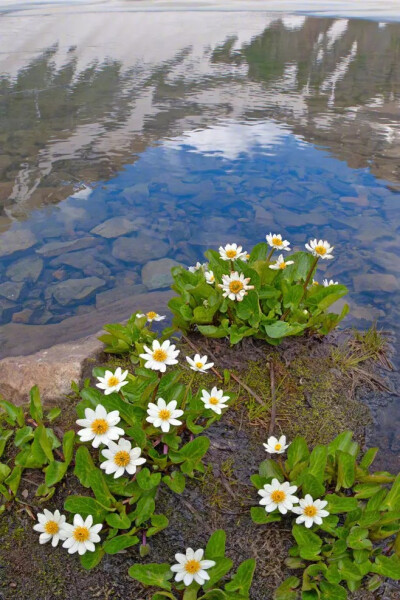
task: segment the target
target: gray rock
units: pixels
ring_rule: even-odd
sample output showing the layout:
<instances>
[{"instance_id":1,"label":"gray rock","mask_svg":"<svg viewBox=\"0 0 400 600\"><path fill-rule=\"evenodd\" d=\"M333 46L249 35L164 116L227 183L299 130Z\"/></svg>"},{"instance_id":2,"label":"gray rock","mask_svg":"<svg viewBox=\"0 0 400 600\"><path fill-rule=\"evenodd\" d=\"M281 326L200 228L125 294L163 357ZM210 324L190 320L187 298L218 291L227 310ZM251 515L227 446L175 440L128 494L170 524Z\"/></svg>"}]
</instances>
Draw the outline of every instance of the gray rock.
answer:
<instances>
[{"instance_id":1,"label":"gray rock","mask_svg":"<svg viewBox=\"0 0 400 600\"><path fill-rule=\"evenodd\" d=\"M125 262L141 263L142 264L154 259L160 258L166 255L170 246L161 240L156 239L145 234L142 234L136 237L123 237L119 238L114 242L112 250L112 255L117 258Z\"/></svg>"},{"instance_id":2,"label":"gray rock","mask_svg":"<svg viewBox=\"0 0 400 600\"><path fill-rule=\"evenodd\" d=\"M48 295L53 297L58 303L64 306L82 300L87 299L99 288L105 285L105 281L98 277L86 277L88 278L76 279L70 279L62 281L49 287L47 291Z\"/></svg>"},{"instance_id":3,"label":"gray rock","mask_svg":"<svg viewBox=\"0 0 400 600\"><path fill-rule=\"evenodd\" d=\"M15 252L28 249L37 243L37 240L35 236L31 231L27 230L18 230L9 230L5 232L0 235L0 256L4 256L13 254Z\"/></svg>"},{"instance_id":4,"label":"gray rock","mask_svg":"<svg viewBox=\"0 0 400 600\"><path fill-rule=\"evenodd\" d=\"M104 238L116 238L138 230L140 225L124 217L115 217L110 219L109 219L92 229L90 233L98 235Z\"/></svg>"},{"instance_id":5,"label":"gray rock","mask_svg":"<svg viewBox=\"0 0 400 600\"><path fill-rule=\"evenodd\" d=\"M135 284L133 285L124 285L107 290L96 295L96 308L101 308L108 305L112 304L120 300L125 297L134 296L142 293L146 291L146 287L142 284Z\"/></svg>"},{"instance_id":6,"label":"gray rock","mask_svg":"<svg viewBox=\"0 0 400 600\"><path fill-rule=\"evenodd\" d=\"M24 283L20 282L8 281L0 284L0 296L13 301L18 300L22 290Z\"/></svg>"},{"instance_id":7,"label":"gray rock","mask_svg":"<svg viewBox=\"0 0 400 600\"><path fill-rule=\"evenodd\" d=\"M17 261L9 266L6 272L7 276L13 281L17 282L28 281L36 282L40 276L43 269L43 261L40 257L34 256L30 256L21 259Z\"/></svg>"},{"instance_id":8,"label":"gray rock","mask_svg":"<svg viewBox=\"0 0 400 600\"><path fill-rule=\"evenodd\" d=\"M5 298L0 297L0 318L2 318L7 315L7 313L11 311L16 305L15 303Z\"/></svg>"},{"instance_id":9,"label":"gray rock","mask_svg":"<svg viewBox=\"0 0 400 600\"><path fill-rule=\"evenodd\" d=\"M85 250L65 253L53 259L50 263L51 266L57 266L63 264L71 266L77 269L82 270L85 275L92 276L107 277L111 274L109 268L101 262L95 258L95 255L92 249Z\"/></svg>"},{"instance_id":10,"label":"gray rock","mask_svg":"<svg viewBox=\"0 0 400 600\"><path fill-rule=\"evenodd\" d=\"M175 266L180 266L180 263L174 260L167 258L149 262L142 268L142 280L144 285L150 290L159 289L169 287L172 282L171 268Z\"/></svg>"},{"instance_id":11,"label":"gray rock","mask_svg":"<svg viewBox=\"0 0 400 600\"><path fill-rule=\"evenodd\" d=\"M63 253L84 249L92 246L96 244L97 242L96 238L87 236L87 237L80 238L73 240L65 242L61 242L57 241L48 243L41 247L36 252L46 257L58 256Z\"/></svg>"}]
</instances>

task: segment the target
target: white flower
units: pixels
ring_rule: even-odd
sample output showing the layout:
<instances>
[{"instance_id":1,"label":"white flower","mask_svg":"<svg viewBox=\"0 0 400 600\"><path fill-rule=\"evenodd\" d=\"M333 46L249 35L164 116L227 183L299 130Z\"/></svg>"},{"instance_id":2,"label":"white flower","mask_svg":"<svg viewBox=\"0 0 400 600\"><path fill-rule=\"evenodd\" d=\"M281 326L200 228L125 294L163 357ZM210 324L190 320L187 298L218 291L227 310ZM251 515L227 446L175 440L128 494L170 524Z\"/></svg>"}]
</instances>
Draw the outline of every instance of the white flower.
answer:
<instances>
[{"instance_id":1,"label":"white flower","mask_svg":"<svg viewBox=\"0 0 400 600\"><path fill-rule=\"evenodd\" d=\"M176 359L180 352L179 350L175 350L175 346L169 340L165 340L161 345L158 340L154 340L151 349L144 345L144 349L147 353L140 354L140 357L146 360L145 367L154 370L162 372L166 372L166 366L173 365L179 363Z\"/></svg>"},{"instance_id":2,"label":"white flower","mask_svg":"<svg viewBox=\"0 0 400 600\"><path fill-rule=\"evenodd\" d=\"M38 523L34 525L33 529L41 534L39 537L39 543L44 544L51 540L52 547L57 547L59 540L64 540L65 537L62 531L62 527L66 520L65 516L60 514L59 510L57 510L53 513L44 508L44 512L37 514Z\"/></svg>"},{"instance_id":3,"label":"white flower","mask_svg":"<svg viewBox=\"0 0 400 600\"><path fill-rule=\"evenodd\" d=\"M208 358L206 355L202 356L198 355L200 354L195 354L194 358L192 359L188 357L186 357L186 359L189 364L191 369L195 371L198 371L204 373L209 369L213 367L215 363L207 363Z\"/></svg>"},{"instance_id":4,"label":"white flower","mask_svg":"<svg viewBox=\"0 0 400 600\"><path fill-rule=\"evenodd\" d=\"M124 434L124 430L119 427L115 427L120 420L119 411L117 410L107 413L106 409L99 403L93 411L90 407L85 409L85 419L77 419L76 423L84 428L78 431L81 442L85 442L92 441L92 446L98 448L101 443L107 445L110 440L118 440L119 437Z\"/></svg>"},{"instance_id":5,"label":"white flower","mask_svg":"<svg viewBox=\"0 0 400 600\"><path fill-rule=\"evenodd\" d=\"M204 404L205 408L212 410L219 415L221 414L223 409L227 408L226 403L229 399L229 396L223 396L223 390L218 390L217 387L213 387L210 393L205 390L202 390L202 395L201 400Z\"/></svg>"},{"instance_id":6,"label":"white flower","mask_svg":"<svg viewBox=\"0 0 400 600\"><path fill-rule=\"evenodd\" d=\"M263 445L268 453L273 454L280 454L284 453L287 448L288 448L290 444L286 444L286 436L282 435L278 440L276 437L272 436L268 438L267 443L264 443Z\"/></svg>"},{"instance_id":7,"label":"white flower","mask_svg":"<svg viewBox=\"0 0 400 600\"><path fill-rule=\"evenodd\" d=\"M205 277L206 281L208 284L212 284L215 283L215 277L213 271L210 270L205 272Z\"/></svg>"},{"instance_id":8,"label":"white flower","mask_svg":"<svg viewBox=\"0 0 400 600\"><path fill-rule=\"evenodd\" d=\"M250 258L250 253L246 253L245 256L242 256L241 259L243 262L247 262Z\"/></svg>"},{"instance_id":9,"label":"white flower","mask_svg":"<svg viewBox=\"0 0 400 600\"><path fill-rule=\"evenodd\" d=\"M146 419L147 422L152 423L155 427L160 428L165 433L169 432L170 428L170 425L178 426L182 424L177 418L183 415L183 411L179 409L176 411L177 401L172 401L167 404L163 398L158 398L157 404L149 403L147 413L149 415Z\"/></svg>"},{"instance_id":10,"label":"white flower","mask_svg":"<svg viewBox=\"0 0 400 600\"><path fill-rule=\"evenodd\" d=\"M203 263L197 262L195 266L192 266L188 267L188 270L192 273L194 273L199 270L207 268L207 263Z\"/></svg>"},{"instance_id":11,"label":"white flower","mask_svg":"<svg viewBox=\"0 0 400 600\"><path fill-rule=\"evenodd\" d=\"M97 377L100 383L97 383L95 386L103 390L105 395L108 395L114 392L119 392L121 388L125 385L129 383L126 379L128 374L128 370L123 371L119 366L114 373L108 370L105 371L104 377Z\"/></svg>"},{"instance_id":12,"label":"white flower","mask_svg":"<svg viewBox=\"0 0 400 600\"><path fill-rule=\"evenodd\" d=\"M265 505L265 510L268 512L273 512L277 507L281 514L286 514L288 511L293 509L293 504L299 501L297 497L292 494L297 490L297 486L291 486L289 482L285 482L281 485L275 477L271 484L267 484L260 490L258 492L263 498L259 501L260 505Z\"/></svg>"},{"instance_id":13,"label":"white flower","mask_svg":"<svg viewBox=\"0 0 400 600\"><path fill-rule=\"evenodd\" d=\"M106 474L110 474L114 473L114 479L118 478L123 475L125 470L130 475L136 474L136 467L143 464L147 461L139 456L141 456L141 449L137 447L132 448L131 441L121 438L117 444L111 441L108 444L108 448L101 451L101 453L107 460L100 464L100 468L105 470Z\"/></svg>"},{"instance_id":14,"label":"white flower","mask_svg":"<svg viewBox=\"0 0 400 600\"><path fill-rule=\"evenodd\" d=\"M78 514L74 514L73 525L65 523L62 530L65 537L65 540L62 546L67 549L70 554L77 552L81 555L85 554L87 550L91 552L95 551L95 544L101 541L98 534L104 525L100 524L93 525L93 518L90 514L85 520Z\"/></svg>"},{"instance_id":15,"label":"white flower","mask_svg":"<svg viewBox=\"0 0 400 600\"><path fill-rule=\"evenodd\" d=\"M234 244L228 244L224 247L220 246L219 250L220 256L224 261L230 260L241 259L247 256L247 252L243 251L242 246L238 246L235 242Z\"/></svg>"},{"instance_id":16,"label":"white flower","mask_svg":"<svg viewBox=\"0 0 400 600\"><path fill-rule=\"evenodd\" d=\"M322 519L328 516L329 512L322 509L327 505L327 501L318 499L314 501L311 495L307 494L304 499L300 499L299 502L300 506L293 508L291 511L301 516L296 518L296 523L299 524L303 523L307 528L311 528L314 523L318 525L322 525Z\"/></svg>"},{"instance_id":17,"label":"white flower","mask_svg":"<svg viewBox=\"0 0 400 600\"><path fill-rule=\"evenodd\" d=\"M148 322L150 323L153 321L161 321L165 319L166 317L159 314L153 311L150 311L144 314L139 314L135 315L139 318L141 318L146 317Z\"/></svg>"},{"instance_id":18,"label":"white flower","mask_svg":"<svg viewBox=\"0 0 400 600\"><path fill-rule=\"evenodd\" d=\"M285 261L282 254L280 254L278 258L274 264L270 265L269 266L270 269L277 270L283 270L289 265L294 264L294 261Z\"/></svg>"},{"instance_id":19,"label":"white flower","mask_svg":"<svg viewBox=\"0 0 400 600\"><path fill-rule=\"evenodd\" d=\"M338 285L339 283L339 282L332 280L324 279L323 281L323 285L324 287L328 287L334 285Z\"/></svg>"},{"instance_id":20,"label":"white flower","mask_svg":"<svg viewBox=\"0 0 400 600\"><path fill-rule=\"evenodd\" d=\"M227 297L232 300L242 301L244 297L248 292L248 290L254 289L254 285L248 285L250 278L245 278L242 272L239 276L238 272L231 272L231 275L223 275L222 278L223 283L217 285L222 288L224 297Z\"/></svg>"},{"instance_id":21,"label":"white flower","mask_svg":"<svg viewBox=\"0 0 400 600\"><path fill-rule=\"evenodd\" d=\"M184 554L177 553L174 558L179 562L171 567L171 571L176 573L175 578L177 582L183 581L185 586L189 586L194 581L200 585L204 585L205 581L209 580L210 578L206 570L215 566L215 561L209 560L203 560L204 551L201 549L194 551L189 547Z\"/></svg>"},{"instance_id":22,"label":"white flower","mask_svg":"<svg viewBox=\"0 0 400 600\"><path fill-rule=\"evenodd\" d=\"M324 259L333 259L332 250L333 252L334 247L330 245L327 241L319 240L319 241L315 238L314 240L310 240L310 242L305 244L306 249L310 252L315 256Z\"/></svg>"},{"instance_id":23,"label":"white flower","mask_svg":"<svg viewBox=\"0 0 400 600\"><path fill-rule=\"evenodd\" d=\"M282 238L281 234L273 234L271 233L265 237L269 246L275 249L281 250L290 251L290 242L286 240L282 240Z\"/></svg>"}]
</instances>

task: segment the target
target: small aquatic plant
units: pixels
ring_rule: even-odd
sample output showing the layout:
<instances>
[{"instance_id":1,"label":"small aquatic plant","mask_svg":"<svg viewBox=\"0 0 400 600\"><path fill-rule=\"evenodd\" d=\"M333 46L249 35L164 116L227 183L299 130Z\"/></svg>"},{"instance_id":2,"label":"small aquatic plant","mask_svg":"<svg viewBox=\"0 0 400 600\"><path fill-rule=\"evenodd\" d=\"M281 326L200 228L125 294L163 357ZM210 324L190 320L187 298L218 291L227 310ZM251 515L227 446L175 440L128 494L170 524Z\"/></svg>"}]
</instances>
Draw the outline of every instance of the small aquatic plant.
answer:
<instances>
[{"instance_id":1,"label":"small aquatic plant","mask_svg":"<svg viewBox=\"0 0 400 600\"><path fill-rule=\"evenodd\" d=\"M264 524L293 518L292 532L295 543L290 550L286 564L291 569L303 571L302 577L292 576L285 580L274 593L274 600L323 600L328 599L345 600L349 593L362 587L372 591L378 589L385 577L400 580L400 475L395 476L387 472L369 472L378 449L372 447L360 458L358 444L352 440L352 432L346 431L339 435L329 444L316 446L310 451L304 438L296 437L287 448L287 459L284 463L280 455L277 460L270 458L261 463L258 475L252 475L252 481L261 497L260 507L252 507L251 512L254 523ZM276 453L275 439L269 438L266 448L271 450L270 454Z\"/></svg>"},{"instance_id":2,"label":"small aquatic plant","mask_svg":"<svg viewBox=\"0 0 400 600\"><path fill-rule=\"evenodd\" d=\"M344 305L340 314L328 312L328 308L348 292L345 286L326 279L322 286L313 280L319 260L333 259L333 248L328 241L315 239L306 244L307 251L296 252L284 258L283 251L290 252L290 243L279 234L266 235L267 242L257 244L249 255L238 244L229 244L219 248L219 252L208 250L205 254L209 264L197 264L195 268L173 267L172 272L174 282L172 286L178 295L170 300L169 306L174 315L173 325L184 332L196 329L206 336L217 338L229 337L231 343L236 344L245 337L251 336L265 340L276 346L284 337L302 334L306 331L327 334L344 318L348 311L348 306ZM273 256L276 251L281 251L277 258Z\"/></svg>"}]
</instances>

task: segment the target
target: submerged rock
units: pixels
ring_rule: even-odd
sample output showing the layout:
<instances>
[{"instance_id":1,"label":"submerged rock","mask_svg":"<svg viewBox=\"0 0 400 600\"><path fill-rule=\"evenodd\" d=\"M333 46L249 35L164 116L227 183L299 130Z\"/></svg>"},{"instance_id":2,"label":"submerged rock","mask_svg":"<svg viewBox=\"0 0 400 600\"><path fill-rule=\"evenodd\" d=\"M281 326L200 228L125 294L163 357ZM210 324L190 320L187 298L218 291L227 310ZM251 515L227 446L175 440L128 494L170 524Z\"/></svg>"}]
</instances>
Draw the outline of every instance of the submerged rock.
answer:
<instances>
[{"instance_id":1,"label":"submerged rock","mask_svg":"<svg viewBox=\"0 0 400 600\"><path fill-rule=\"evenodd\" d=\"M125 235L134 231L138 230L139 226L134 222L124 217L114 217L105 221L91 230L91 233L98 235L104 238L116 238Z\"/></svg>"},{"instance_id":2,"label":"submerged rock","mask_svg":"<svg viewBox=\"0 0 400 600\"><path fill-rule=\"evenodd\" d=\"M0 296L1 296L9 300L18 300L24 285L22 282L8 281L0 284Z\"/></svg>"},{"instance_id":3,"label":"submerged rock","mask_svg":"<svg viewBox=\"0 0 400 600\"><path fill-rule=\"evenodd\" d=\"M57 266L61 264L65 264L80 270L85 274L91 276L107 277L110 275L110 271L108 267L98 260L97 260L93 249L65 253L57 257L50 262L51 266Z\"/></svg>"},{"instance_id":4,"label":"submerged rock","mask_svg":"<svg viewBox=\"0 0 400 600\"><path fill-rule=\"evenodd\" d=\"M123 298L132 297L142 293L146 291L146 287L142 284L138 284L130 285L129 284L120 286L107 290L96 295L96 308L101 308L108 305L120 300Z\"/></svg>"},{"instance_id":5,"label":"submerged rock","mask_svg":"<svg viewBox=\"0 0 400 600\"><path fill-rule=\"evenodd\" d=\"M36 282L40 276L43 269L43 260L36 256L30 256L21 259L10 265L7 270L6 274L11 280L16 282L29 281Z\"/></svg>"},{"instance_id":6,"label":"submerged rock","mask_svg":"<svg viewBox=\"0 0 400 600\"><path fill-rule=\"evenodd\" d=\"M165 258L158 260L149 262L142 268L142 280L144 285L150 290L159 289L169 287L172 282L171 268L175 266L183 266L173 259Z\"/></svg>"},{"instance_id":7,"label":"submerged rock","mask_svg":"<svg viewBox=\"0 0 400 600\"><path fill-rule=\"evenodd\" d=\"M99 288L105 285L105 281L98 277L86 277L88 278L76 279L70 279L62 281L49 287L46 295L51 296L61 305L67 305L82 300L87 299Z\"/></svg>"},{"instance_id":8,"label":"submerged rock","mask_svg":"<svg viewBox=\"0 0 400 600\"><path fill-rule=\"evenodd\" d=\"M0 256L5 256L10 255L18 251L25 250L31 247L37 243L37 240L35 236L31 231L27 230L8 230L0 235Z\"/></svg>"},{"instance_id":9,"label":"submerged rock","mask_svg":"<svg viewBox=\"0 0 400 600\"><path fill-rule=\"evenodd\" d=\"M156 239L145 234L142 234L136 237L120 237L114 242L112 250L112 255L117 258L125 262L144 263L154 259L160 258L166 255L170 247L164 241Z\"/></svg>"},{"instance_id":10,"label":"submerged rock","mask_svg":"<svg viewBox=\"0 0 400 600\"><path fill-rule=\"evenodd\" d=\"M63 253L70 252L75 250L79 250L90 247L96 244L97 242L96 238L88 236L81 238L77 238L77 239L65 242L60 242L56 241L47 243L37 250L36 252L46 257L58 256Z\"/></svg>"},{"instance_id":11,"label":"submerged rock","mask_svg":"<svg viewBox=\"0 0 400 600\"><path fill-rule=\"evenodd\" d=\"M391 274L377 273L367 274L356 275L354 278L354 287L356 292L371 291L393 292L399 289L399 284L395 276Z\"/></svg>"}]
</instances>

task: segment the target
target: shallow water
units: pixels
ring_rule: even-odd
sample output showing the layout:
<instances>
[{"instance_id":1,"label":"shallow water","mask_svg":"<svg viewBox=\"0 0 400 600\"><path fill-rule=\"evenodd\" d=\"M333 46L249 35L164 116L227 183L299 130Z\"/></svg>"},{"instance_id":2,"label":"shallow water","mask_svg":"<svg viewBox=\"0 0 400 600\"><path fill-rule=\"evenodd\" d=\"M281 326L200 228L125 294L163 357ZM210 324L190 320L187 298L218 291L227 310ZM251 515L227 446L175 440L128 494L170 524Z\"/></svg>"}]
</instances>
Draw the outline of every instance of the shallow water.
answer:
<instances>
[{"instance_id":1,"label":"shallow water","mask_svg":"<svg viewBox=\"0 0 400 600\"><path fill-rule=\"evenodd\" d=\"M101 7L87 14L82 6L51 10L40 6L31 11L8 11L0 16L0 35L7 50L0 55L1 88L0 227L0 317L4 355L32 350L98 330L116 306L122 306L117 318L123 319L143 300L142 310L163 309L171 260L188 266L201 259L204 249L235 240L249 248L271 231L281 232L299 250L310 237L324 237L336 246L335 260L323 265L318 279L331 278L349 286L351 311L346 323L364 327L376 319L382 327L398 333L399 309L400 93L400 24L249 12L109 12Z\"/></svg>"}]
</instances>

